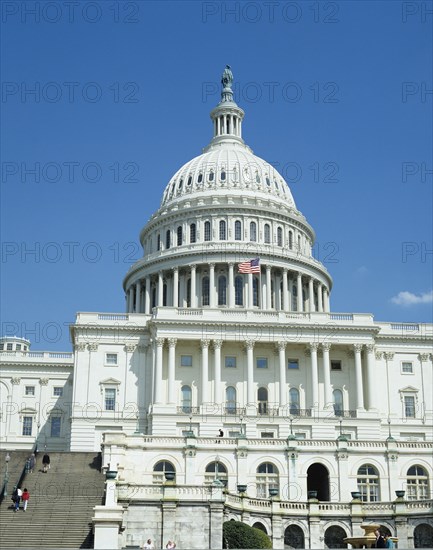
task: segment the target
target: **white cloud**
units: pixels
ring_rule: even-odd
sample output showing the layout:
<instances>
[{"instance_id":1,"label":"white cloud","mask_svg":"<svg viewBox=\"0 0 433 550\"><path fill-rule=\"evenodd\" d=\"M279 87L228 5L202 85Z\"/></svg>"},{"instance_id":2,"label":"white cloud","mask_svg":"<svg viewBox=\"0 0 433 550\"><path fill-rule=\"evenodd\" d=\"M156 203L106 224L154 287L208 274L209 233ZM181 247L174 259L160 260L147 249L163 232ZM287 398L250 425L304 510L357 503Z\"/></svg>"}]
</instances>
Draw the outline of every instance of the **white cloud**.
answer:
<instances>
[{"instance_id":1,"label":"white cloud","mask_svg":"<svg viewBox=\"0 0 433 550\"><path fill-rule=\"evenodd\" d=\"M429 304L433 303L433 289L432 291L418 295L412 293L407 291L400 292L395 296L391 298L391 302L397 305L404 306L410 306L420 304Z\"/></svg>"}]
</instances>

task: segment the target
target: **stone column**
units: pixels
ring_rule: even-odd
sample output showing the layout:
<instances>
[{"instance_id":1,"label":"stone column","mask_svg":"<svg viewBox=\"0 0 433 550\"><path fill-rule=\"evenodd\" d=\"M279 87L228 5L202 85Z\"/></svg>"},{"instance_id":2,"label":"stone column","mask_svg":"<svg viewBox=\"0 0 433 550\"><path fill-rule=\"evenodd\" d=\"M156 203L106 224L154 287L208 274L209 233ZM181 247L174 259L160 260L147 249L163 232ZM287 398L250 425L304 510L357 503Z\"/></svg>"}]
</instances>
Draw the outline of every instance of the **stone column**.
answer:
<instances>
[{"instance_id":1,"label":"stone column","mask_svg":"<svg viewBox=\"0 0 433 550\"><path fill-rule=\"evenodd\" d=\"M215 263L210 263L209 266L210 270L209 281L209 306L214 309L215 305Z\"/></svg>"},{"instance_id":2,"label":"stone column","mask_svg":"<svg viewBox=\"0 0 433 550\"><path fill-rule=\"evenodd\" d=\"M129 293L128 308L128 312L131 313L133 312L134 298L134 287L131 285L128 292Z\"/></svg>"},{"instance_id":3,"label":"stone column","mask_svg":"<svg viewBox=\"0 0 433 550\"><path fill-rule=\"evenodd\" d=\"M191 268L191 308L195 308L197 307L196 286L196 265L192 263Z\"/></svg>"},{"instance_id":4,"label":"stone column","mask_svg":"<svg viewBox=\"0 0 433 550\"><path fill-rule=\"evenodd\" d=\"M178 267L174 267L173 269L172 267L173 275L173 307L177 308L179 305L179 275Z\"/></svg>"},{"instance_id":5,"label":"stone column","mask_svg":"<svg viewBox=\"0 0 433 550\"><path fill-rule=\"evenodd\" d=\"M303 298L302 279L302 275L299 271L297 274L297 311L302 313L303 309Z\"/></svg>"},{"instance_id":6,"label":"stone column","mask_svg":"<svg viewBox=\"0 0 433 550\"><path fill-rule=\"evenodd\" d=\"M248 276L248 299L247 308L251 309L253 306L253 275L252 273L248 273L247 278Z\"/></svg>"},{"instance_id":7,"label":"stone column","mask_svg":"<svg viewBox=\"0 0 433 550\"><path fill-rule=\"evenodd\" d=\"M289 277L288 292L288 299L289 297L288 305L288 309L289 311L293 311L294 307L293 300L293 280L292 276Z\"/></svg>"},{"instance_id":8,"label":"stone column","mask_svg":"<svg viewBox=\"0 0 433 550\"><path fill-rule=\"evenodd\" d=\"M309 348L311 355L311 374L312 394L311 392L312 399L311 406L313 409L318 407L318 372L317 357L318 343L310 343Z\"/></svg>"},{"instance_id":9,"label":"stone column","mask_svg":"<svg viewBox=\"0 0 433 550\"><path fill-rule=\"evenodd\" d=\"M158 274L158 297L157 306L160 307L163 305L163 275L162 271L159 271Z\"/></svg>"},{"instance_id":10,"label":"stone column","mask_svg":"<svg viewBox=\"0 0 433 550\"><path fill-rule=\"evenodd\" d=\"M271 289L271 267L270 265L266 265L266 310L270 310L272 306Z\"/></svg>"},{"instance_id":11,"label":"stone column","mask_svg":"<svg viewBox=\"0 0 433 550\"><path fill-rule=\"evenodd\" d=\"M331 407L333 402L331 389L330 372L330 358L329 353L331 346L330 342L322 344L323 358L323 363L324 385L324 408Z\"/></svg>"},{"instance_id":12,"label":"stone column","mask_svg":"<svg viewBox=\"0 0 433 550\"><path fill-rule=\"evenodd\" d=\"M214 356L214 401L216 405L222 407L221 388L221 354L222 340L213 340Z\"/></svg>"},{"instance_id":13,"label":"stone column","mask_svg":"<svg viewBox=\"0 0 433 550\"><path fill-rule=\"evenodd\" d=\"M202 360L202 389L201 393L202 401L202 405L209 402L208 392L209 386L208 361L209 340L201 340Z\"/></svg>"},{"instance_id":14,"label":"stone column","mask_svg":"<svg viewBox=\"0 0 433 550\"><path fill-rule=\"evenodd\" d=\"M355 367L356 389L356 408L364 409L363 387L362 374L362 365L361 358L362 344L354 344L355 358Z\"/></svg>"},{"instance_id":15,"label":"stone column","mask_svg":"<svg viewBox=\"0 0 433 550\"><path fill-rule=\"evenodd\" d=\"M323 312L323 298L322 294L323 290L323 285L319 281L318 286L317 292L318 298L318 310L319 312Z\"/></svg>"},{"instance_id":16,"label":"stone column","mask_svg":"<svg viewBox=\"0 0 433 550\"><path fill-rule=\"evenodd\" d=\"M145 280L145 314L149 314L150 312L150 300L151 302L150 293L150 284L151 286L150 278L148 275Z\"/></svg>"},{"instance_id":17,"label":"stone column","mask_svg":"<svg viewBox=\"0 0 433 550\"><path fill-rule=\"evenodd\" d=\"M283 268L283 304L281 309L284 311L288 311L289 310L288 303L288 272L287 268Z\"/></svg>"},{"instance_id":18,"label":"stone column","mask_svg":"<svg viewBox=\"0 0 433 550\"><path fill-rule=\"evenodd\" d=\"M278 350L279 358L279 406L284 408L287 404L286 378L286 362L285 355L286 343L281 341L276 344Z\"/></svg>"},{"instance_id":19,"label":"stone column","mask_svg":"<svg viewBox=\"0 0 433 550\"><path fill-rule=\"evenodd\" d=\"M255 401L254 388L254 366L253 357L254 341L248 339L245 344L247 352L247 404L255 404L256 400Z\"/></svg>"},{"instance_id":20,"label":"stone column","mask_svg":"<svg viewBox=\"0 0 433 550\"><path fill-rule=\"evenodd\" d=\"M162 394L162 380L163 358L163 349L165 338L157 338L155 341L156 350L155 351L156 358L155 371L155 396L155 403L163 403Z\"/></svg>"},{"instance_id":21,"label":"stone column","mask_svg":"<svg viewBox=\"0 0 433 550\"><path fill-rule=\"evenodd\" d=\"M168 403L172 404L176 402L175 393L175 351L177 340L176 338L171 338L168 340L169 346L168 369Z\"/></svg>"},{"instance_id":22,"label":"stone column","mask_svg":"<svg viewBox=\"0 0 433 550\"><path fill-rule=\"evenodd\" d=\"M329 295L329 291L326 287L324 290L324 308L325 312L330 312L330 306Z\"/></svg>"},{"instance_id":23,"label":"stone column","mask_svg":"<svg viewBox=\"0 0 433 550\"><path fill-rule=\"evenodd\" d=\"M378 408L375 396L375 388L376 384L375 375L376 366L375 361L375 348L374 344L367 344L366 347L366 356L367 378L367 405L369 410Z\"/></svg>"},{"instance_id":24,"label":"stone column","mask_svg":"<svg viewBox=\"0 0 433 550\"><path fill-rule=\"evenodd\" d=\"M139 281L138 280L136 284L135 299L135 313L140 313L140 309L141 293L141 282Z\"/></svg>"},{"instance_id":25,"label":"stone column","mask_svg":"<svg viewBox=\"0 0 433 550\"><path fill-rule=\"evenodd\" d=\"M313 279L311 276L309 279L309 310L310 312L314 312L315 311L314 294L314 288Z\"/></svg>"},{"instance_id":26,"label":"stone column","mask_svg":"<svg viewBox=\"0 0 433 550\"><path fill-rule=\"evenodd\" d=\"M229 272L228 289L228 302L229 308L233 308L235 304L234 295L234 266L233 262L228 264L229 268Z\"/></svg>"}]
</instances>

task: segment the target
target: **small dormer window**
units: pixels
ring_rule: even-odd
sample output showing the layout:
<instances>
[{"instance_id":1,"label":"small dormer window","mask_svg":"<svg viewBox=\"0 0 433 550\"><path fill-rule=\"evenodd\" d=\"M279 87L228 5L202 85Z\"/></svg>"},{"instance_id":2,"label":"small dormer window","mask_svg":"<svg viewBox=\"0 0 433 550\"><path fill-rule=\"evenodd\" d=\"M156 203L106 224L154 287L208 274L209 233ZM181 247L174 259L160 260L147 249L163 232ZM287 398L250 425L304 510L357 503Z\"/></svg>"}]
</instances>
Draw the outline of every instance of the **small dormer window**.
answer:
<instances>
[{"instance_id":1,"label":"small dormer window","mask_svg":"<svg viewBox=\"0 0 433 550\"><path fill-rule=\"evenodd\" d=\"M178 187L178 190L182 190L183 184L183 179L180 179Z\"/></svg>"},{"instance_id":2,"label":"small dormer window","mask_svg":"<svg viewBox=\"0 0 433 550\"><path fill-rule=\"evenodd\" d=\"M256 183L260 184L261 183L261 179L258 173L256 171Z\"/></svg>"},{"instance_id":3,"label":"small dormer window","mask_svg":"<svg viewBox=\"0 0 433 550\"><path fill-rule=\"evenodd\" d=\"M197 181L199 184L202 183L203 179L203 175L201 172L198 176L198 180Z\"/></svg>"},{"instance_id":4,"label":"small dormer window","mask_svg":"<svg viewBox=\"0 0 433 550\"><path fill-rule=\"evenodd\" d=\"M266 177L266 182L267 186L270 186L270 181L269 177Z\"/></svg>"},{"instance_id":5,"label":"small dormer window","mask_svg":"<svg viewBox=\"0 0 433 550\"><path fill-rule=\"evenodd\" d=\"M209 175L209 181L213 181L214 179L214 173L212 170Z\"/></svg>"},{"instance_id":6,"label":"small dormer window","mask_svg":"<svg viewBox=\"0 0 433 550\"><path fill-rule=\"evenodd\" d=\"M221 181L225 181L226 179L226 173L223 169L221 172Z\"/></svg>"},{"instance_id":7,"label":"small dormer window","mask_svg":"<svg viewBox=\"0 0 433 550\"><path fill-rule=\"evenodd\" d=\"M276 180L274 180L274 184L276 189L279 190L279 186Z\"/></svg>"},{"instance_id":8,"label":"small dormer window","mask_svg":"<svg viewBox=\"0 0 433 550\"><path fill-rule=\"evenodd\" d=\"M190 186L191 186L192 182L192 176L189 176L187 181L187 185Z\"/></svg>"}]
</instances>

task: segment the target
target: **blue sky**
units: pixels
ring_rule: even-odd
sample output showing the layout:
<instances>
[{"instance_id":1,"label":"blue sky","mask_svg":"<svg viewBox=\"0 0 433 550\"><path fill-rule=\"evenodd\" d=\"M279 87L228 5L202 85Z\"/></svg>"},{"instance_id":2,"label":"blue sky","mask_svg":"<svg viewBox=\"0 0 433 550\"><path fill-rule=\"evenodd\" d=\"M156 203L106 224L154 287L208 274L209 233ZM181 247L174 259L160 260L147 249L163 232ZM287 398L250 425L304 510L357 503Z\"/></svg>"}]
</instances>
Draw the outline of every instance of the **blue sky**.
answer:
<instances>
[{"instance_id":1,"label":"blue sky","mask_svg":"<svg viewBox=\"0 0 433 550\"><path fill-rule=\"evenodd\" d=\"M77 311L125 311L122 279L132 261L139 258L138 233L159 204L162 193L172 174L210 142L212 130L209 113L219 100L219 80L225 64L233 66L237 102L246 112L242 136L257 155L278 167L290 186L297 205L317 232L316 255L326 266L335 280L330 304L334 311L371 312L378 321L432 322L432 14L432 2L97 2L2 2L2 97L1 148L2 334L18 334L32 339L34 349L71 349L67 325L73 322Z\"/></svg>"}]
</instances>

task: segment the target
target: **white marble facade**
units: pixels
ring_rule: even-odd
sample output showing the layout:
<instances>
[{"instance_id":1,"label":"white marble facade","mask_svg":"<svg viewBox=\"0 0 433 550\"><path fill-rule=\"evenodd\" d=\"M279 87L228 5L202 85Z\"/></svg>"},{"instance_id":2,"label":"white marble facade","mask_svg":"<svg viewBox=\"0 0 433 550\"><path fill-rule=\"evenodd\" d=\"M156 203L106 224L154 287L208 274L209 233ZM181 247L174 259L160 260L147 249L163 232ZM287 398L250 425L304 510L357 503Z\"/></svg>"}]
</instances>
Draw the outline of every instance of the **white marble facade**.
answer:
<instances>
[{"instance_id":1,"label":"white marble facade","mask_svg":"<svg viewBox=\"0 0 433 550\"><path fill-rule=\"evenodd\" d=\"M371 314L331 311L332 277L312 253L316 234L298 209L282 176L264 160L256 157L242 139L243 112L234 101L230 85L225 85L219 105L211 113L214 135L204 153L184 165L168 182L159 208L139 234L144 256L130 268L124 280L126 313L79 313L71 331L74 353L32 352L28 340L9 336L1 339L1 442L3 449L30 448L34 443L52 450L103 451L104 468L118 472L105 506L95 510L96 548L142 543L149 536L160 544L173 536L184 548L220 547L222 518L262 524L278 549L302 539L305 547L320 548L330 544L329 528L346 536L360 533L361 517L381 522L408 547L418 546L416 526L430 537L433 471L432 325L377 322ZM239 273L239 264L258 258L254 273ZM396 501L395 491L404 490L405 498ZM246 485L246 493L239 494L239 485ZM360 501L351 497L359 490Z\"/></svg>"}]
</instances>

